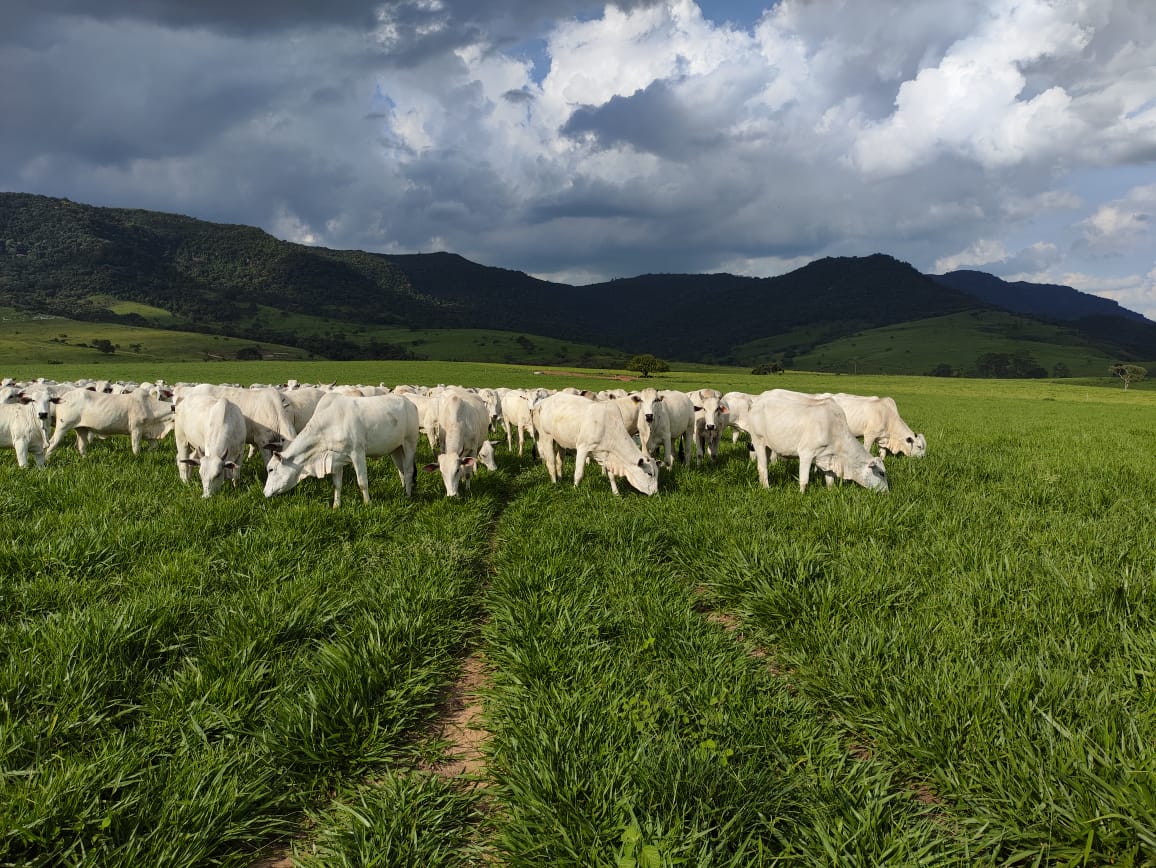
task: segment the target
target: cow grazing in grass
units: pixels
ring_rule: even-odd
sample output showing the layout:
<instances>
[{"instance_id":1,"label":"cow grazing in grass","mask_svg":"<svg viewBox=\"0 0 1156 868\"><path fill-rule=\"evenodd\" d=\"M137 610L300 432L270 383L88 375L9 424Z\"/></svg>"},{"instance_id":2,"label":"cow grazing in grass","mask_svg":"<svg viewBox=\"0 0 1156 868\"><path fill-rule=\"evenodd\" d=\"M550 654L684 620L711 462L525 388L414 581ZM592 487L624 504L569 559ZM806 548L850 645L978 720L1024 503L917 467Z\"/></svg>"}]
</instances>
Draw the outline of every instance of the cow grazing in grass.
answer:
<instances>
[{"instance_id":1,"label":"cow grazing in grass","mask_svg":"<svg viewBox=\"0 0 1156 868\"><path fill-rule=\"evenodd\" d=\"M418 413L413 404L401 396L389 395L356 398L333 394L322 399L308 424L289 444L270 458L264 496L270 497L292 489L303 476L319 478L331 476L334 508L341 506L342 480L345 465L352 463L364 503L370 502L366 461L368 457L390 456L398 470L406 496L412 496L418 435Z\"/></svg>"},{"instance_id":2,"label":"cow grazing in grass","mask_svg":"<svg viewBox=\"0 0 1156 868\"><path fill-rule=\"evenodd\" d=\"M653 459L644 454L628 433L616 406L609 402L596 402L580 396L557 393L541 401L533 409L535 429L538 434L538 448L552 481L557 483L562 471L562 450L574 450L576 454L574 485L581 483L587 457L591 457L605 470L614 493L618 494L617 477L625 477L634 488L647 495L656 494L658 485L658 467Z\"/></svg>"},{"instance_id":3,"label":"cow grazing in grass","mask_svg":"<svg viewBox=\"0 0 1156 868\"><path fill-rule=\"evenodd\" d=\"M772 393L763 394L752 403L748 417L749 431L758 467L759 483L768 488L768 450L780 456L798 456L800 490L805 491L813 463L824 475L829 486L837 479L848 479L872 490L889 490L883 459L871 456L851 432L844 411L831 399L804 395L776 394Z\"/></svg>"}]
</instances>

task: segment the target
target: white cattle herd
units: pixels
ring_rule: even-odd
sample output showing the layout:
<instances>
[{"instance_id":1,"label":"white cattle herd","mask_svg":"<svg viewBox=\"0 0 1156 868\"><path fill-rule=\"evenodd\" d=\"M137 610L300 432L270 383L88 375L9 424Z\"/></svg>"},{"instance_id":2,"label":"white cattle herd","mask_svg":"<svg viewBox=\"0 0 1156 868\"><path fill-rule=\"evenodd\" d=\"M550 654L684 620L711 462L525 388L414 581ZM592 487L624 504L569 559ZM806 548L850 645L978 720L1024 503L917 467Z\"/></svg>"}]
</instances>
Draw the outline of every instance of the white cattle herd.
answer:
<instances>
[{"instance_id":1,"label":"white cattle herd","mask_svg":"<svg viewBox=\"0 0 1156 868\"><path fill-rule=\"evenodd\" d=\"M599 465L616 495L619 477L647 496L658 492L660 463L671 469L677 453L685 464L716 460L722 434L731 427L735 443L745 432L761 486L769 487L768 464L782 456L798 458L800 490L805 490L814 466L828 485L846 479L872 490L889 490L884 461L887 455L925 456L927 440L904 423L892 398L841 394L812 394L774 388L757 395L704 388L689 392L646 388L636 392L532 389L298 384L240 386L197 383L21 382L5 379L0 386L0 448L13 448L22 469L32 459L42 467L72 431L82 456L95 436L128 435L135 455L144 439L159 440L174 431L178 474L187 483L192 466L199 470L203 497L211 497L227 481L237 484L247 455L260 453L266 472L265 497L291 490L302 477L332 478L334 508L341 504L343 467L352 463L363 501L370 502L366 458L390 456L407 497L414 492L418 440L424 434L438 459L423 469L441 474L447 497L468 489L478 465L497 470L492 434L522 455L527 435L532 439L553 483L562 477L564 452L575 453L574 485L581 483L589 459Z\"/></svg>"}]
</instances>

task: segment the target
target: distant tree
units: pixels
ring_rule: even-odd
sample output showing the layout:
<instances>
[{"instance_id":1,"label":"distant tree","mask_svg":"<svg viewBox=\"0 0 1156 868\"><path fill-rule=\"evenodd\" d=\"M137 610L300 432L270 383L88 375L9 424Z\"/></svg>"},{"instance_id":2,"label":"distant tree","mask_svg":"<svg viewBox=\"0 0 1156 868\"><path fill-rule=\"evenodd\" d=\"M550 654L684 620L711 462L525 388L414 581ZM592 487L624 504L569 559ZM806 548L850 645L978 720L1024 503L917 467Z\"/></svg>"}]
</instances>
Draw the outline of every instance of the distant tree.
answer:
<instances>
[{"instance_id":1,"label":"distant tree","mask_svg":"<svg viewBox=\"0 0 1156 868\"><path fill-rule=\"evenodd\" d=\"M114 344L107 339L94 339L91 344L92 348L93 348L104 354L113 354L116 348Z\"/></svg>"},{"instance_id":2,"label":"distant tree","mask_svg":"<svg viewBox=\"0 0 1156 868\"><path fill-rule=\"evenodd\" d=\"M767 362L759 365L752 369L751 373L755 375L779 374L784 373L784 367L778 362Z\"/></svg>"},{"instance_id":3,"label":"distant tree","mask_svg":"<svg viewBox=\"0 0 1156 868\"><path fill-rule=\"evenodd\" d=\"M975 365L976 375L985 378L1041 378L1049 375L1028 351L1019 351L1015 353L993 352L984 354L977 358Z\"/></svg>"},{"instance_id":4,"label":"distant tree","mask_svg":"<svg viewBox=\"0 0 1156 868\"><path fill-rule=\"evenodd\" d=\"M263 354L259 346L246 346L238 349L235 353L235 359L242 361L263 360Z\"/></svg>"},{"instance_id":5,"label":"distant tree","mask_svg":"<svg viewBox=\"0 0 1156 868\"><path fill-rule=\"evenodd\" d=\"M1057 362L1053 368L1052 376L1055 378L1066 378L1071 376L1070 368L1063 362Z\"/></svg>"},{"instance_id":6,"label":"distant tree","mask_svg":"<svg viewBox=\"0 0 1156 868\"><path fill-rule=\"evenodd\" d=\"M951 364L943 362L945 363L939 363L930 373L931 376L940 377L955 377L955 371Z\"/></svg>"},{"instance_id":7,"label":"distant tree","mask_svg":"<svg viewBox=\"0 0 1156 868\"><path fill-rule=\"evenodd\" d=\"M667 362L648 353L646 354L638 354L629 359L626 365L627 370L639 371L644 378L649 377L651 373L662 372L666 372L670 370L669 366Z\"/></svg>"},{"instance_id":8,"label":"distant tree","mask_svg":"<svg viewBox=\"0 0 1156 868\"><path fill-rule=\"evenodd\" d=\"M1110 373L1122 379L1124 385L1124 389L1127 390L1132 382L1143 380L1146 377L1147 369L1139 365L1119 363L1114 363L1109 369Z\"/></svg>"}]
</instances>

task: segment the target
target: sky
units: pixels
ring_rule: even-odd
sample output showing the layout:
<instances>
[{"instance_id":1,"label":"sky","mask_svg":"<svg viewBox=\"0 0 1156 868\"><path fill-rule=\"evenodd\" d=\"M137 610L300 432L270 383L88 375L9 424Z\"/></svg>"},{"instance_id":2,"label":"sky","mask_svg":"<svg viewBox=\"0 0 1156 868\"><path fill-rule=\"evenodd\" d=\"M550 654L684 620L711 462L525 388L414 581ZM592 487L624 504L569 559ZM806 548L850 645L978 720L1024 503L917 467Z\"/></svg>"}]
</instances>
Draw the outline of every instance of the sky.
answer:
<instances>
[{"instance_id":1,"label":"sky","mask_svg":"<svg viewBox=\"0 0 1156 868\"><path fill-rule=\"evenodd\" d=\"M1107 297L1156 320L1156 3L1146 0L628 0L613 5L568 0L0 0L0 190L44 194L96 205L152 209L260 227L282 239L328 247L394 253L451 251L474 261L577 285L647 273L782 274L821 257L888 253L929 274L970 267L1008 279L1064 284Z\"/></svg>"}]
</instances>

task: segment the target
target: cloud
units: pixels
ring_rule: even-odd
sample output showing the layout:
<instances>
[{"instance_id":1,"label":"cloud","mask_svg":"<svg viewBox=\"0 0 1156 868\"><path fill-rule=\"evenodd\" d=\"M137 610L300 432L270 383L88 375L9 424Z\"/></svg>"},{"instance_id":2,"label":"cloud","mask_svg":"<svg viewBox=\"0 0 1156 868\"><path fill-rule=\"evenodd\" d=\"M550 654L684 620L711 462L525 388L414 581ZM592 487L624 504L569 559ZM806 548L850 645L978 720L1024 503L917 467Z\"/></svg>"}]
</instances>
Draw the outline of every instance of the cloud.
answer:
<instances>
[{"instance_id":1,"label":"cloud","mask_svg":"<svg viewBox=\"0 0 1156 868\"><path fill-rule=\"evenodd\" d=\"M1118 180L1121 168L1142 173L1156 157L1156 17L1148 4L1129 0L933 0L909 5L880 0L782 0L746 24L716 24L691 0L594 4L578 0L337 0L333 4L164 0L19 0L21 13L0 38L0 78L22 86L0 89L0 186L103 204L152 208L257 225L284 237L331 246L398 252L439 249L545 276L567 274L592 279L665 271L769 273L822 256L889 252L925 270L959 267L1069 271L1095 278L1097 258L1127 259L1114 271L1140 274L1153 204Z\"/></svg>"},{"instance_id":2,"label":"cloud","mask_svg":"<svg viewBox=\"0 0 1156 868\"><path fill-rule=\"evenodd\" d=\"M1083 232L1083 242L1090 249L1098 253L1108 254L1144 247L1149 247L1156 238L1156 184L1135 187L1122 198L1102 205L1089 217L1079 224Z\"/></svg>"}]
</instances>

